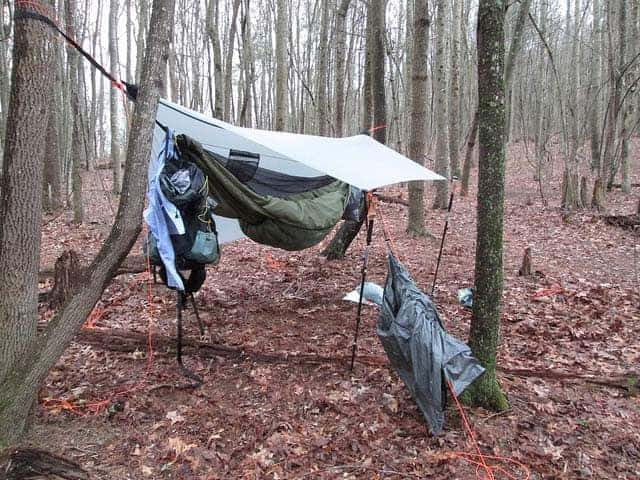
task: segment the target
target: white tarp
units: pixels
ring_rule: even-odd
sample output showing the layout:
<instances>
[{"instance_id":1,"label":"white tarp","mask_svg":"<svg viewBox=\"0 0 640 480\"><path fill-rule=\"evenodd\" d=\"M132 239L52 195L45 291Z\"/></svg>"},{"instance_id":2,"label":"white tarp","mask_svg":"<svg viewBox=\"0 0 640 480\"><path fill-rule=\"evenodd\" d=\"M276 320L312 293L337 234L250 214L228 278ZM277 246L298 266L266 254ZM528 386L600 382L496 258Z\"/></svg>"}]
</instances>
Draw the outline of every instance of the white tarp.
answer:
<instances>
[{"instance_id":1,"label":"white tarp","mask_svg":"<svg viewBox=\"0 0 640 480\"><path fill-rule=\"evenodd\" d=\"M414 180L446 180L439 175L369 137L364 135L341 138L335 138L242 128L203 115L162 99L158 107L157 120L178 134L183 133L198 141L207 149L226 156L231 148L260 154L260 167L301 176L329 175L363 190L369 191L387 185ZM160 128L156 128L154 144L161 143L164 133Z\"/></svg>"}]
</instances>

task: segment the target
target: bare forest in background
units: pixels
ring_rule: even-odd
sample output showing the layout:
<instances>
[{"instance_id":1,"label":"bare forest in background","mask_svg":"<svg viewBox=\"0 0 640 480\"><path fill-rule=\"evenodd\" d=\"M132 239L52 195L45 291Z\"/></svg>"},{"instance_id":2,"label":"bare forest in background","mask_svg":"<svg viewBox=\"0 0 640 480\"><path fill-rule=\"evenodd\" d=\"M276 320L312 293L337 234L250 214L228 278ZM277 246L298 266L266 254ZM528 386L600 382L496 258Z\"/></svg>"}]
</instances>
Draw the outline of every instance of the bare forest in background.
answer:
<instances>
[{"instance_id":1,"label":"bare forest in background","mask_svg":"<svg viewBox=\"0 0 640 480\"><path fill-rule=\"evenodd\" d=\"M379 102L388 145L447 176L458 175L466 186L473 157L465 150L472 137L477 100L475 32L476 2L465 0L418 2L407 1L367 2L347 0L288 1L210 0L206 2L178 0L165 73L167 87L163 95L171 101L242 126L333 136L354 135L373 126L372 108ZM563 169L562 206L568 209L605 208L607 190L618 184L626 193L630 191L629 139L637 133L639 117L640 46L638 1L573 0L569 1L524 0L508 4L505 29L507 53L505 66L508 138L511 143L522 142L541 197L546 199L551 170ZM54 43L50 53L55 57L49 78L52 105L50 118L45 119L49 155L44 188L47 211L69 202L81 203L81 177L73 171L112 165L114 193L119 191L129 109L109 82L61 42ZM138 84L150 9L149 0L71 1L51 2L60 24L117 77ZM1 9L5 38L0 44L0 104L3 131L10 87L12 1ZM425 108L424 151L410 151L412 99L418 94ZM367 14L369 6L376 13L382 34L372 36ZM446 207L447 185L441 182L435 206ZM377 81L384 82L382 100L373 101ZM416 77L411 65L424 61L423 76ZM426 40L421 42L420 21L422 16ZM82 221L81 207L76 206L76 220ZM411 90L417 77L423 89Z\"/></svg>"}]
</instances>

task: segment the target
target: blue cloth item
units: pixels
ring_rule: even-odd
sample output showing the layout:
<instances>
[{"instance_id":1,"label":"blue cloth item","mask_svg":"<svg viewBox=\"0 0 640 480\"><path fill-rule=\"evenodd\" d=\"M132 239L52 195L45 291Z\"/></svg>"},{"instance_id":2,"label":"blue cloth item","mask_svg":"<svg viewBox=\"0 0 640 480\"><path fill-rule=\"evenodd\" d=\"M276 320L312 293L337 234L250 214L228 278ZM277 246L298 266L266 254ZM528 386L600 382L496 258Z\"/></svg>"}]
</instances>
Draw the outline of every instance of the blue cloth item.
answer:
<instances>
[{"instance_id":1,"label":"blue cloth item","mask_svg":"<svg viewBox=\"0 0 640 480\"><path fill-rule=\"evenodd\" d=\"M153 159L149 168L148 190L147 194L149 204L144 213L144 217L151 233L156 241L157 248L166 270L168 286L184 292L184 285L181 277L177 270L175 254L170 234L185 234L185 228L181 213L176 206L166 198L160 186L159 178L167 160L175 159L177 155L173 140L173 132L167 128L164 146L157 157Z\"/></svg>"}]
</instances>

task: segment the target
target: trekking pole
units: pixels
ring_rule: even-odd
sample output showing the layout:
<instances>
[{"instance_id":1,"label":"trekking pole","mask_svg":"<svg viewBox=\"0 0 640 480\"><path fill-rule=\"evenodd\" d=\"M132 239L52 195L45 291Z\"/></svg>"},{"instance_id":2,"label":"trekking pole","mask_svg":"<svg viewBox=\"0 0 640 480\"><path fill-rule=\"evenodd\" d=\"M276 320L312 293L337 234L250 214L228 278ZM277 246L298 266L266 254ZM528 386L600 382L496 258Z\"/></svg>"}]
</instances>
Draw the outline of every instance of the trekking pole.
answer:
<instances>
[{"instance_id":1,"label":"trekking pole","mask_svg":"<svg viewBox=\"0 0 640 480\"><path fill-rule=\"evenodd\" d=\"M431 293L431 297L433 297L435 289L440 264L446 235L448 230L449 218L453 203L454 197L455 185L453 182L458 179L454 175L451 180L451 189L445 222L442 235L436 267L434 274L434 276Z\"/></svg>"},{"instance_id":2,"label":"trekking pole","mask_svg":"<svg viewBox=\"0 0 640 480\"><path fill-rule=\"evenodd\" d=\"M369 253L369 251L372 239L373 223L372 199L371 194L368 195L367 224L367 233L366 244L363 257L363 263L361 271L361 279L360 292L357 313L356 325L352 347L352 353L350 365L350 372L353 372L354 364L356 355L358 336L361 319L363 301L364 289L366 279Z\"/></svg>"},{"instance_id":3,"label":"trekking pole","mask_svg":"<svg viewBox=\"0 0 640 480\"><path fill-rule=\"evenodd\" d=\"M183 334L183 318L182 314L187 300L186 294L182 291L177 290L177 301L176 305L177 319L177 333L176 352L177 362L181 373L186 377L194 381L194 382L188 385L189 388L197 388L203 384L203 378L193 372L184 365L182 360Z\"/></svg>"}]
</instances>

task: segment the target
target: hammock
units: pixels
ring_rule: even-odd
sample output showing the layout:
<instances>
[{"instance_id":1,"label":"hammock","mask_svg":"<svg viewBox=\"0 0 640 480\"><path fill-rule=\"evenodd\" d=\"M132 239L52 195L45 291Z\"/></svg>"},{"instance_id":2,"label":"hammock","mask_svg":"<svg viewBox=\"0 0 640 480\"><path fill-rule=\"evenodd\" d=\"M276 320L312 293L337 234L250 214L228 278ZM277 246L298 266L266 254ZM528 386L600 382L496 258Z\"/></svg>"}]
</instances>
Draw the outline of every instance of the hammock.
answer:
<instances>
[{"instance_id":1,"label":"hammock","mask_svg":"<svg viewBox=\"0 0 640 480\"><path fill-rule=\"evenodd\" d=\"M258 167L258 158L250 153L231 151L227 158L203 148L201 144L185 135L177 135L176 142L182 160L196 164L207 177L210 195L219 203L213 209L215 214L223 217L238 219L242 232L255 242L291 251L309 248L321 242L343 216L351 191L350 186L329 176L307 177L292 176Z\"/></svg>"}]
</instances>

